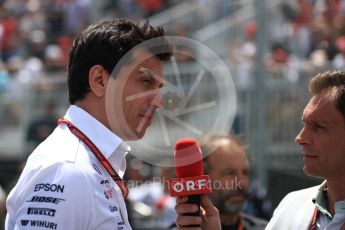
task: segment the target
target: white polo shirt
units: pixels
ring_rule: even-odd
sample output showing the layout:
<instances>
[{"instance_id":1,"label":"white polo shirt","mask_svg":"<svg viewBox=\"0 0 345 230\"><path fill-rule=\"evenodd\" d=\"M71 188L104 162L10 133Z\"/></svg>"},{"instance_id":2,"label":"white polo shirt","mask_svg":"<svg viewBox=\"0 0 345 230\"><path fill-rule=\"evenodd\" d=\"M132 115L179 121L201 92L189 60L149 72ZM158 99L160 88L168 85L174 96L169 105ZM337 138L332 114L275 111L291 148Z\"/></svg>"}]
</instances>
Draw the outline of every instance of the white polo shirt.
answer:
<instances>
[{"instance_id":1,"label":"white polo shirt","mask_svg":"<svg viewBox=\"0 0 345 230\"><path fill-rule=\"evenodd\" d=\"M21 229L48 229L71 230L90 230L131 229L128 219L126 206L120 189L87 146L72 133L66 125L60 125L54 131L44 142L40 144L30 156L22 173L16 185L8 196L7 203L7 214L5 226L6 230ZM64 117L70 121L86 135L99 149L112 165L122 179L126 168L125 154L130 150L128 145L88 113L77 106L71 105Z\"/></svg>"}]
</instances>

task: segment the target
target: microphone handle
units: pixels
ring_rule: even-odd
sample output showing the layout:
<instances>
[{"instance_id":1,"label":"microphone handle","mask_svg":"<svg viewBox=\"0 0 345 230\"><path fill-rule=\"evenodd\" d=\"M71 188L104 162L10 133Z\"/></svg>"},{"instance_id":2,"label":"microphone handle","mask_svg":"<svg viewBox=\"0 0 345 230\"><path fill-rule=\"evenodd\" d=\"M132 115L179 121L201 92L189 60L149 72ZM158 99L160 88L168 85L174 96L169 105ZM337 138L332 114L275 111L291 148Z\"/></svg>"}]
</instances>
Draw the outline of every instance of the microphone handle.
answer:
<instances>
[{"instance_id":1,"label":"microphone handle","mask_svg":"<svg viewBox=\"0 0 345 230\"><path fill-rule=\"evenodd\" d=\"M200 216L200 195L191 195L187 197L189 198L187 203L192 204L196 204L198 206L198 210L196 212L192 213L187 213L183 215L188 216ZM202 227L199 225L189 225L187 226L183 226L186 227Z\"/></svg>"}]
</instances>

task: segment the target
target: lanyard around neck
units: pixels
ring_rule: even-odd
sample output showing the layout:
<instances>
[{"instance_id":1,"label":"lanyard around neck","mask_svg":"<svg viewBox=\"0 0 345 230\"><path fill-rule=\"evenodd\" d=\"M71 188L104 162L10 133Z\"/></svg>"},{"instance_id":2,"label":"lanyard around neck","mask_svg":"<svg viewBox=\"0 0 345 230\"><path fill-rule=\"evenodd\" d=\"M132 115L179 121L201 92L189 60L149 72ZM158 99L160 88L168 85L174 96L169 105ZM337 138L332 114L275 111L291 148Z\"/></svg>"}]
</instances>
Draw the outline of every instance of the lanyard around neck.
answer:
<instances>
[{"instance_id":1,"label":"lanyard around neck","mask_svg":"<svg viewBox=\"0 0 345 230\"><path fill-rule=\"evenodd\" d=\"M127 198L129 192L127 187L123 180L121 179L117 173L113 168L109 162L104 156L101 152L91 140L81 131L68 120L64 118L60 118L58 121L58 125L63 124L67 125L67 126L73 134L85 143L94 155L99 161L107 171L119 187L121 190L124 197L125 198Z\"/></svg>"},{"instance_id":2,"label":"lanyard around neck","mask_svg":"<svg viewBox=\"0 0 345 230\"><path fill-rule=\"evenodd\" d=\"M243 230L243 225L240 223L239 227L238 225L238 230Z\"/></svg>"},{"instance_id":3,"label":"lanyard around neck","mask_svg":"<svg viewBox=\"0 0 345 230\"><path fill-rule=\"evenodd\" d=\"M310 225L310 230L316 230L317 228L317 220L319 213L318 209L316 208L315 207L314 211L311 224Z\"/></svg>"}]
</instances>

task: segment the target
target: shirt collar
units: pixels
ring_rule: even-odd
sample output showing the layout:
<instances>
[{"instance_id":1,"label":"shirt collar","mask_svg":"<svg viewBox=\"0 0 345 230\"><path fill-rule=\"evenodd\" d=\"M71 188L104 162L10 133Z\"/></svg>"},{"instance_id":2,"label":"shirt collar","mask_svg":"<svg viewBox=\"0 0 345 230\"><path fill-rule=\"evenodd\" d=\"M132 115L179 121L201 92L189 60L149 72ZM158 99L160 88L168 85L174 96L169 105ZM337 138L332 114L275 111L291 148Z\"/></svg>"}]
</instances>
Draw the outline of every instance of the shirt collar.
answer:
<instances>
[{"instance_id":1,"label":"shirt collar","mask_svg":"<svg viewBox=\"0 0 345 230\"><path fill-rule=\"evenodd\" d=\"M91 115L81 108L75 105L71 105L67 111L64 117L67 119L79 129L91 140L114 167L121 178L126 168L125 159L126 154L130 151L130 147L119 137L111 131L100 122Z\"/></svg>"},{"instance_id":2,"label":"shirt collar","mask_svg":"<svg viewBox=\"0 0 345 230\"><path fill-rule=\"evenodd\" d=\"M318 210L325 215L330 219L332 219L332 215L330 213L327 209L328 200L327 193L327 184L325 180L321 185L317 193L315 198L313 198L313 202Z\"/></svg>"},{"instance_id":3,"label":"shirt collar","mask_svg":"<svg viewBox=\"0 0 345 230\"><path fill-rule=\"evenodd\" d=\"M337 201L335 204L335 212L338 213L338 212L345 213L345 200L341 201Z\"/></svg>"}]
</instances>

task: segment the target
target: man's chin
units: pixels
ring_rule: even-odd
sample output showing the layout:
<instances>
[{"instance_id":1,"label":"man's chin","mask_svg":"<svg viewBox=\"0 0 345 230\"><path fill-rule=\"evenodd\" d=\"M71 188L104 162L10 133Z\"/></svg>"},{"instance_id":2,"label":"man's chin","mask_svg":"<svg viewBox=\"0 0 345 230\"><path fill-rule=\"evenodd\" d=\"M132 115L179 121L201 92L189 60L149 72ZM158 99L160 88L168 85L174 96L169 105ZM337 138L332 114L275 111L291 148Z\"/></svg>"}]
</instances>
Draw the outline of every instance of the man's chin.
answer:
<instances>
[{"instance_id":1,"label":"man's chin","mask_svg":"<svg viewBox=\"0 0 345 230\"><path fill-rule=\"evenodd\" d=\"M244 210L245 204L245 202L231 202L227 201L227 203L226 201L223 207L223 212L229 214L235 214L240 212Z\"/></svg>"},{"instance_id":2,"label":"man's chin","mask_svg":"<svg viewBox=\"0 0 345 230\"><path fill-rule=\"evenodd\" d=\"M243 199L235 199L229 198L226 200L217 200L219 199L213 200L213 201L215 205L219 211L221 213L224 215L229 215L236 214L244 210L245 204L246 204L246 200L242 198Z\"/></svg>"},{"instance_id":3,"label":"man's chin","mask_svg":"<svg viewBox=\"0 0 345 230\"><path fill-rule=\"evenodd\" d=\"M323 177L319 171L315 170L310 167L304 166L303 169L304 174L306 174L308 176L319 178L323 178Z\"/></svg>"},{"instance_id":4,"label":"man's chin","mask_svg":"<svg viewBox=\"0 0 345 230\"><path fill-rule=\"evenodd\" d=\"M140 133L135 131L136 130L131 130L131 132L128 132L128 131L119 136L122 140L127 141L136 141L140 139L144 136L145 132L141 133L140 131ZM119 135L116 133L115 133L115 134Z\"/></svg>"},{"instance_id":5,"label":"man's chin","mask_svg":"<svg viewBox=\"0 0 345 230\"><path fill-rule=\"evenodd\" d=\"M236 204L241 203L245 203L245 199L246 200L244 196L242 195L237 195L233 196L228 199L230 203L234 203Z\"/></svg>"},{"instance_id":6,"label":"man's chin","mask_svg":"<svg viewBox=\"0 0 345 230\"><path fill-rule=\"evenodd\" d=\"M129 135L128 136L127 141L135 141L143 138L146 132L146 128L145 130L141 130L139 133L137 130L132 130L132 133Z\"/></svg>"}]
</instances>

